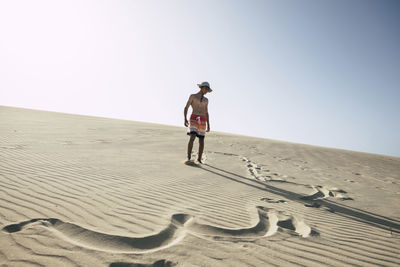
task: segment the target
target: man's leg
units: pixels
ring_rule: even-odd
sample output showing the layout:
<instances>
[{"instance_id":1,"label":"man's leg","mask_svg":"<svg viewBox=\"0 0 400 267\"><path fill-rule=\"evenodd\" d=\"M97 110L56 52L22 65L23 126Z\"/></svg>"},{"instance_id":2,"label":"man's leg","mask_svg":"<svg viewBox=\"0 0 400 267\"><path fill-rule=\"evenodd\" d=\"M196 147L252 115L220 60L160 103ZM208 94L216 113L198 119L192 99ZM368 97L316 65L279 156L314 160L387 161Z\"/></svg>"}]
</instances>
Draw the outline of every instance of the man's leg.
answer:
<instances>
[{"instance_id":1,"label":"man's leg","mask_svg":"<svg viewBox=\"0 0 400 267\"><path fill-rule=\"evenodd\" d=\"M199 140L199 145L198 160L201 164L203 162L201 161L204 148L204 137L200 137Z\"/></svg>"},{"instance_id":2,"label":"man's leg","mask_svg":"<svg viewBox=\"0 0 400 267\"><path fill-rule=\"evenodd\" d=\"M188 160L192 159L191 158L191 155L194 141L196 137L196 135L195 134L191 134L190 137L188 145L187 156L188 156Z\"/></svg>"}]
</instances>

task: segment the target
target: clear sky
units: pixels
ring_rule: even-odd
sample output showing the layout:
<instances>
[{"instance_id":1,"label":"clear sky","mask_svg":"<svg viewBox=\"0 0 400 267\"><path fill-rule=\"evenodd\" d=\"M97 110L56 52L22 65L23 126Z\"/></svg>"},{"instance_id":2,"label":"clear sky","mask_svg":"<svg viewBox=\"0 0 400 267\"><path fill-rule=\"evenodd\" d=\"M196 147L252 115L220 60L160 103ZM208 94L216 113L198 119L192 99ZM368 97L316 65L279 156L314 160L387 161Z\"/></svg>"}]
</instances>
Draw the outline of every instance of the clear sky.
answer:
<instances>
[{"instance_id":1,"label":"clear sky","mask_svg":"<svg viewBox=\"0 0 400 267\"><path fill-rule=\"evenodd\" d=\"M197 92L197 83L209 81L214 91L208 95L211 130L331 147L382 154L400 156L400 1L380 0L237 0L203 0L83 1L37 1L2 0L0 4L0 105L13 106L183 126L183 109L189 95ZM184 127L182 138L186 138Z\"/></svg>"}]
</instances>

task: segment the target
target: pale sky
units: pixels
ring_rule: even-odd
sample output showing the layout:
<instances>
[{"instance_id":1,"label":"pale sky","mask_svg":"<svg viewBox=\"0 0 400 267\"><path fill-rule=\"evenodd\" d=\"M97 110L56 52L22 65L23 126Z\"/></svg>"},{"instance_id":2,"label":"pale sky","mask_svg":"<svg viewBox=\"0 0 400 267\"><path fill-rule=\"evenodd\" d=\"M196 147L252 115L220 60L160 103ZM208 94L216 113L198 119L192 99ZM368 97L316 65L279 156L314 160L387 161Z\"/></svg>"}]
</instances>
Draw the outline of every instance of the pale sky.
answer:
<instances>
[{"instance_id":1,"label":"pale sky","mask_svg":"<svg viewBox=\"0 0 400 267\"><path fill-rule=\"evenodd\" d=\"M193 0L93 1L38 1L1 0L0 5L0 105L11 106L150 122L182 126L182 138L186 139L183 110L189 95L198 91L196 84L207 80L215 91L208 95L211 130L279 140L382 154L400 156L400 1L380 0L237 0Z\"/></svg>"}]
</instances>

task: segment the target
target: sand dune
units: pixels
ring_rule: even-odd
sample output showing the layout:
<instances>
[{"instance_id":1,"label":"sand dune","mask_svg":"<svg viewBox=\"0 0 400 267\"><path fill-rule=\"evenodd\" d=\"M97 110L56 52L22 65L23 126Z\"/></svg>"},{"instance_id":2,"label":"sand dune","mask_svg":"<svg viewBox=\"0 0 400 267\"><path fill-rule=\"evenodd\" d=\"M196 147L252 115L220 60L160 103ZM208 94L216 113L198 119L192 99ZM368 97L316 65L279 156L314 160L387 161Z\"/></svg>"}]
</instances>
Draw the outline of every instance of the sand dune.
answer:
<instances>
[{"instance_id":1,"label":"sand dune","mask_svg":"<svg viewBox=\"0 0 400 267\"><path fill-rule=\"evenodd\" d=\"M207 136L204 164L192 166L183 164L187 142L185 128L6 107L0 107L0 265L7 266L300 266L400 266L400 158L260 139L212 132Z\"/></svg>"}]
</instances>

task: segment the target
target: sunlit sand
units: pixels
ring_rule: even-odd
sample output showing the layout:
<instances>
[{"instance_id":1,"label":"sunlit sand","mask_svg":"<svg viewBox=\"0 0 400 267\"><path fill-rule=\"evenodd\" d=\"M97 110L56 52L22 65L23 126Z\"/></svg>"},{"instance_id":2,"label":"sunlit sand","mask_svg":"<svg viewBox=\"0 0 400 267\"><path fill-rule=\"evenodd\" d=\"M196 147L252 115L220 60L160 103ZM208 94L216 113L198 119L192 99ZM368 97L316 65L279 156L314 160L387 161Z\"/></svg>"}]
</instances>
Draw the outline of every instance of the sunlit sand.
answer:
<instances>
[{"instance_id":1,"label":"sunlit sand","mask_svg":"<svg viewBox=\"0 0 400 267\"><path fill-rule=\"evenodd\" d=\"M188 137L185 128L128 121L4 107L0 107L0 265L11 266L293 266L400 266L400 158L333 149L213 132L207 134L202 164L185 164Z\"/></svg>"}]
</instances>

